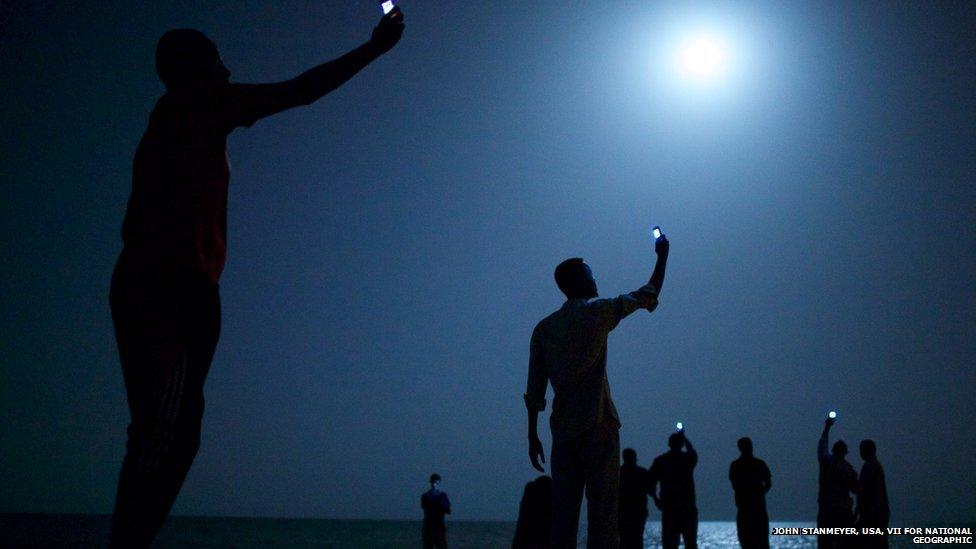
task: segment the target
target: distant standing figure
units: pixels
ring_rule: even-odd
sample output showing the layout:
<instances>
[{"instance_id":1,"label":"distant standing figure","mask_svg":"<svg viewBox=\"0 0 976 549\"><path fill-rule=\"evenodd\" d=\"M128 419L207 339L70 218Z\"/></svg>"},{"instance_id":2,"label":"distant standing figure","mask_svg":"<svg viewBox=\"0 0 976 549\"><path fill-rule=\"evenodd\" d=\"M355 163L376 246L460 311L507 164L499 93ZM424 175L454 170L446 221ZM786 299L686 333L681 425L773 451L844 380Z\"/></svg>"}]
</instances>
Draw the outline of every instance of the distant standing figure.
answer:
<instances>
[{"instance_id":1,"label":"distant standing figure","mask_svg":"<svg viewBox=\"0 0 976 549\"><path fill-rule=\"evenodd\" d=\"M550 424L553 441L551 456L553 487L553 517L551 543L555 548L576 547L580 509L584 491L586 495L588 523L587 543L589 547L614 548L619 546L618 506L619 502L619 418L611 396L606 372L608 335L622 319L640 309L652 311L657 307L659 292L663 283L669 245L663 234L656 242L657 263L648 283L633 292L609 299L592 299L598 296L596 283L590 268L581 258L566 259L557 266L554 273L556 283L567 299L561 308L537 323L531 338L529 367L525 400L528 416L529 454L533 467L542 472L539 460L545 461L543 447L537 431L538 414L545 409L547 386L551 383L554 395Z\"/></svg>"},{"instance_id":2,"label":"distant standing figure","mask_svg":"<svg viewBox=\"0 0 976 549\"><path fill-rule=\"evenodd\" d=\"M432 548L447 549L445 515L451 513L451 507L447 494L440 490L441 476L435 473L430 476L431 489L424 493L421 497L421 507L424 513L422 532L423 548L428 549Z\"/></svg>"},{"instance_id":3,"label":"distant standing figure","mask_svg":"<svg viewBox=\"0 0 976 549\"><path fill-rule=\"evenodd\" d=\"M515 535L513 542L513 549L544 549L549 547L552 510L552 478L546 475L542 475L532 481L526 483L520 505Z\"/></svg>"},{"instance_id":4,"label":"distant standing figure","mask_svg":"<svg viewBox=\"0 0 976 549\"><path fill-rule=\"evenodd\" d=\"M754 457L752 440L744 436L737 441L741 456L730 464L729 477L734 491L737 510L737 534L740 545L743 549L769 549L769 521L766 507L765 496L771 487L771 473L764 461Z\"/></svg>"},{"instance_id":5,"label":"distant standing figure","mask_svg":"<svg viewBox=\"0 0 976 549\"><path fill-rule=\"evenodd\" d=\"M874 440L862 440L859 446L860 455L864 462L860 472L860 491L857 498L856 517L856 523L858 527L872 527L884 530L888 527L890 515L884 471L877 457L877 449ZM886 534L881 536L870 535L859 538L862 547L875 549L888 547L888 539Z\"/></svg>"},{"instance_id":6,"label":"distant standing figure","mask_svg":"<svg viewBox=\"0 0 976 549\"><path fill-rule=\"evenodd\" d=\"M283 82L260 84L234 84L215 44L199 30L177 29L166 32L156 46L156 70L167 91L156 103L134 157L131 194L121 232L124 245L113 271L109 299L130 416L126 452L120 471L110 536L111 547L145 547L151 544L174 503L199 448L204 407L204 385L222 328L219 283L226 259L228 189L230 174L226 139L236 128L252 126L257 120L310 103L336 89L397 43L403 31L402 15L398 9L382 18L368 42L333 60ZM240 36L241 44L252 38Z\"/></svg>"},{"instance_id":7,"label":"distant standing figure","mask_svg":"<svg viewBox=\"0 0 976 549\"><path fill-rule=\"evenodd\" d=\"M850 493L858 493L857 474L845 457L848 452L846 442L837 440L828 454L828 443L829 431L835 420L827 417L818 445L819 480L817 527L837 527L841 528L854 526L853 503ZM843 536L818 535L818 549L828 549L845 546L845 540Z\"/></svg>"},{"instance_id":8,"label":"distant standing figure","mask_svg":"<svg viewBox=\"0 0 976 549\"><path fill-rule=\"evenodd\" d=\"M664 549L677 549L679 542L679 538L683 538L685 549L695 549L697 545L698 513L696 503L693 473L698 461L698 456L683 430L669 436L669 451L655 458L649 470L649 492L662 514L661 529L662 545ZM660 483L660 494L657 493L657 483Z\"/></svg>"},{"instance_id":9,"label":"distant standing figure","mask_svg":"<svg viewBox=\"0 0 976 549\"><path fill-rule=\"evenodd\" d=\"M649 484L649 474L647 470L637 464L637 452L631 448L627 448L622 453L623 463L620 469L620 504L619 513L620 541L621 549L638 548L643 548L644 530L648 515L648 505L647 501Z\"/></svg>"}]
</instances>

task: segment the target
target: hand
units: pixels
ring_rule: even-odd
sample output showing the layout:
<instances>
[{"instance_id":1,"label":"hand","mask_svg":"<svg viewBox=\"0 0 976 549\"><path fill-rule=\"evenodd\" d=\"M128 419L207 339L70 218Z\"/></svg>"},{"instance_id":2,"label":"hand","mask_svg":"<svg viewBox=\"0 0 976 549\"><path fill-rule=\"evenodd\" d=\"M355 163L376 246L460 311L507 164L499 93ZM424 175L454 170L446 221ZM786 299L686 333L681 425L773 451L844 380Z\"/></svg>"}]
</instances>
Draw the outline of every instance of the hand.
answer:
<instances>
[{"instance_id":1,"label":"hand","mask_svg":"<svg viewBox=\"0 0 976 549\"><path fill-rule=\"evenodd\" d=\"M529 454L533 467L540 472L544 472L544 468L540 464L540 459L542 464L546 463L543 446L541 440L536 436L531 436L529 442Z\"/></svg>"},{"instance_id":2,"label":"hand","mask_svg":"<svg viewBox=\"0 0 976 549\"><path fill-rule=\"evenodd\" d=\"M669 253L669 242L666 236L662 234L660 238L655 240L655 251L658 256L663 257L667 257Z\"/></svg>"},{"instance_id":3,"label":"hand","mask_svg":"<svg viewBox=\"0 0 976 549\"><path fill-rule=\"evenodd\" d=\"M404 29L403 16L399 6L395 6L390 12L382 17L378 25L373 29L370 42L377 46L384 53L393 48L401 38Z\"/></svg>"},{"instance_id":4,"label":"hand","mask_svg":"<svg viewBox=\"0 0 976 549\"><path fill-rule=\"evenodd\" d=\"M837 419L829 417L825 419L825 424L826 428L830 428L835 422L836 420Z\"/></svg>"}]
</instances>

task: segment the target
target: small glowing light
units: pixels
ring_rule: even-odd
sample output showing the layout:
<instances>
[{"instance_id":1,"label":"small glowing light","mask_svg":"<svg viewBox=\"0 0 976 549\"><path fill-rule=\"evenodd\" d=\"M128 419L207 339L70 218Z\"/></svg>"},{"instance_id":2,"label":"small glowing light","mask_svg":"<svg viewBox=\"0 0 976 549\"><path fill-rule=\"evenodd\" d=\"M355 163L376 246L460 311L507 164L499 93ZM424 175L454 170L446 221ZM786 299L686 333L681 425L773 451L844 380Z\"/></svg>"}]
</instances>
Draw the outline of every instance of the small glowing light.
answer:
<instances>
[{"instance_id":1,"label":"small glowing light","mask_svg":"<svg viewBox=\"0 0 976 549\"><path fill-rule=\"evenodd\" d=\"M394 6L394 2L391 0L386 0L381 3L381 6L384 14L388 14L393 10Z\"/></svg>"},{"instance_id":2,"label":"small glowing light","mask_svg":"<svg viewBox=\"0 0 976 549\"><path fill-rule=\"evenodd\" d=\"M683 430L683 423L679 421L679 422L676 423L676 429L679 431Z\"/></svg>"},{"instance_id":3,"label":"small glowing light","mask_svg":"<svg viewBox=\"0 0 976 549\"><path fill-rule=\"evenodd\" d=\"M834 411L830 411L828 414L828 418L832 419L836 419L837 415L838 414Z\"/></svg>"},{"instance_id":4,"label":"small glowing light","mask_svg":"<svg viewBox=\"0 0 976 549\"><path fill-rule=\"evenodd\" d=\"M713 36L696 36L685 41L680 49L680 59L682 68L686 75L698 79L712 79L721 75L724 71L728 62L729 55L727 46L718 38Z\"/></svg>"}]
</instances>

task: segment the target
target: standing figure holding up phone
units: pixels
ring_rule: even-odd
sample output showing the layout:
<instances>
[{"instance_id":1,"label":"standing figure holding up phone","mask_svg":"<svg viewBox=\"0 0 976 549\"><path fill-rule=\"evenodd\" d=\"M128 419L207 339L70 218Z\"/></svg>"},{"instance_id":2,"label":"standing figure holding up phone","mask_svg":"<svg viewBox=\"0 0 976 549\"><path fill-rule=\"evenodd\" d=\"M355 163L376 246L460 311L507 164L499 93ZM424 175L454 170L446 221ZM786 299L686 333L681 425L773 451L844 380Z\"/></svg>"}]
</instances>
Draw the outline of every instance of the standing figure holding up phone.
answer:
<instances>
[{"instance_id":1,"label":"standing figure holding up phone","mask_svg":"<svg viewBox=\"0 0 976 549\"><path fill-rule=\"evenodd\" d=\"M121 235L124 245L111 279L110 302L131 419L112 521L111 542L112 547L146 547L153 541L177 496L198 449L204 405L203 388L220 333L219 281L226 257L226 221L229 174L226 137L237 127L249 127L258 120L297 106L309 104L337 88L397 43L404 29L401 12L395 7L374 29L370 40L339 58L313 68L291 80L267 84L234 84L214 43L198 30L182 29L165 32L156 48L156 70L166 89L150 116L149 124L135 154L131 193Z\"/></svg>"},{"instance_id":2,"label":"standing figure holding up phone","mask_svg":"<svg viewBox=\"0 0 976 549\"><path fill-rule=\"evenodd\" d=\"M819 465L819 482L817 527L827 527L848 528L854 526L853 501L850 494L859 491L857 474L852 466L846 459L848 448L844 440L837 440L828 452L830 430L836 421L836 413L831 412L825 420L824 427L816 449ZM828 549L845 546L846 541L842 535L820 535L817 539L819 549Z\"/></svg>"},{"instance_id":3,"label":"standing figure holding up phone","mask_svg":"<svg viewBox=\"0 0 976 549\"><path fill-rule=\"evenodd\" d=\"M696 502L694 479L694 470L698 461L698 456L683 428L668 436L669 451L655 458L649 470L649 493L661 513L661 528L662 548L667 549L678 549L679 539L683 537L685 549L695 549L697 545L698 513ZM656 487L660 483L660 493Z\"/></svg>"},{"instance_id":4,"label":"standing figure holding up phone","mask_svg":"<svg viewBox=\"0 0 976 549\"><path fill-rule=\"evenodd\" d=\"M551 383L554 395L550 424L553 441L551 455L553 504L551 548L576 547L581 501L585 491L588 504L588 547L614 548L619 546L618 512L619 500L619 418L612 400L606 374L608 335L622 319L639 309L655 310L663 283L669 249L668 239L662 235L656 242L657 262L649 282L633 292L608 299L597 299L597 287L590 267L580 258L567 259L557 266L554 274L556 283L567 299L561 308L538 323L531 336L529 368L525 401L528 412L529 457L535 469L543 472L544 453L537 429L538 414L545 409L547 386Z\"/></svg>"}]
</instances>

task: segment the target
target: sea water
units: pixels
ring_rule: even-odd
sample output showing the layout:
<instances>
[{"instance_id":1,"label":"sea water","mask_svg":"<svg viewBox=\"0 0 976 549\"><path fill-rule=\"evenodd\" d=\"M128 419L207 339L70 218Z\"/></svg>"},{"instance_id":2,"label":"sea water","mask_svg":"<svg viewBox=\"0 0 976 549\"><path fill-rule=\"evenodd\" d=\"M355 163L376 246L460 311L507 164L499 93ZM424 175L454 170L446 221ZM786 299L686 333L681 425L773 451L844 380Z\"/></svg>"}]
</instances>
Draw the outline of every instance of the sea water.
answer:
<instances>
[{"instance_id":1,"label":"sea water","mask_svg":"<svg viewBox=\"0 0 976 549\"><path fill-rule=\"evenodd\" d=\"M153 547L170 548L206 547L211 548L253 548L264 547L299 548L415 548L420 546L420 521L297 519L215 517L175 517L168 518ZM37 547L104 547L108 539L110 517L101 515L0 514L0 547L30 546ZM463 521L448 521L448 546L455 548L493 548L510 547L515 528L514 522ZM738 547L735 522L704 521L699 524L698 546L704 549ZM771 548L795 549L816 547L816 538L812 536L770 536ZM660 522L651 520L645 530L645 548L660 547ZM807 527L815 524L802 522L773 522L770 527ZM909 547L911 537L890 538L890 547ZM580 546L585 548L585 525L581 525Z\"/></svg>"}]
</instances>

